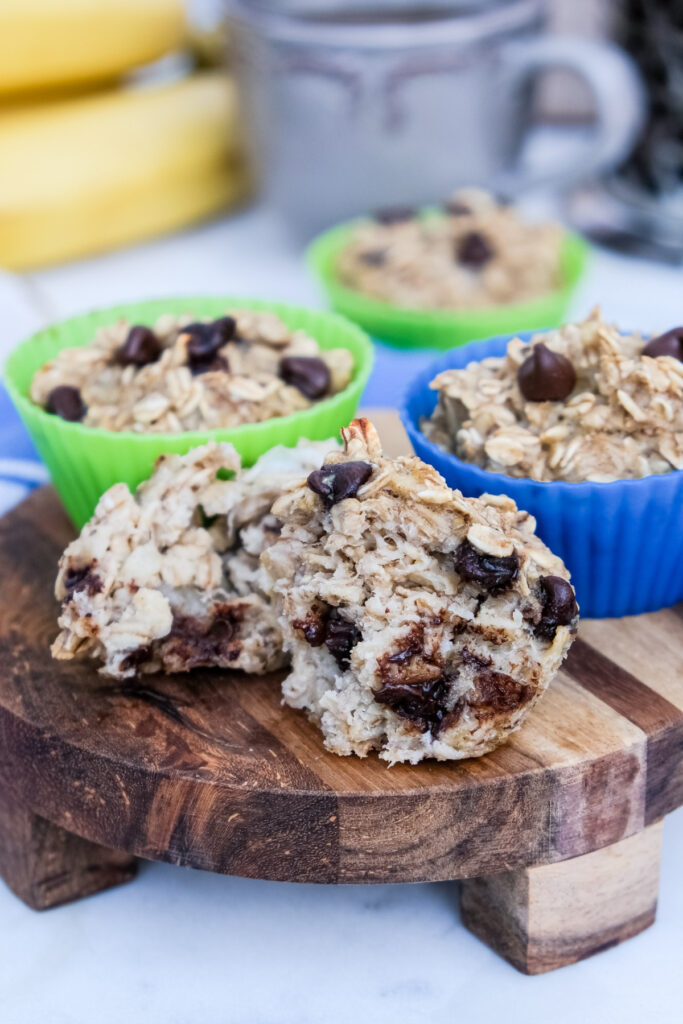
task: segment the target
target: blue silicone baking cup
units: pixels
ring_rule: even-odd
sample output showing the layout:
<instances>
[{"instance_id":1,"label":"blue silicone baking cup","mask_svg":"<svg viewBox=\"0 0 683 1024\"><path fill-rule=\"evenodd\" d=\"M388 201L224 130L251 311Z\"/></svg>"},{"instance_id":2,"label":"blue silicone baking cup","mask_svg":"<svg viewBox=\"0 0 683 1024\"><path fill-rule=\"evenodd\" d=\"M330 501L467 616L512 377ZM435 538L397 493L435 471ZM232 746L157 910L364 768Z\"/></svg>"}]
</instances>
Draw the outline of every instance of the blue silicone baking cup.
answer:
<instances>
[{"instance_id":1,"label":"blue silicone baking cup","mask_svg":"<svg viewBox=\"0 0 683 1024\"><path fill-rule=\"evenodd\" d=\"M475 498L484 492L509 495L519 507L528 511L537 519L539 537L563 560L570 571L583 617L624 617L656 610L683 600L683 470L638 479L601 483L542 482L490 472L465 462L434 444L419 430L420 419L432 415L439 394L429 388L430 381L443 370L464 368L470 362L504 354L509 340L517 335L527 341L535 331L478 341L450 352L430 365L409 384L400 408L401 418L417 455L435 467L451 486Z\"/></svg>"}]
</instances>

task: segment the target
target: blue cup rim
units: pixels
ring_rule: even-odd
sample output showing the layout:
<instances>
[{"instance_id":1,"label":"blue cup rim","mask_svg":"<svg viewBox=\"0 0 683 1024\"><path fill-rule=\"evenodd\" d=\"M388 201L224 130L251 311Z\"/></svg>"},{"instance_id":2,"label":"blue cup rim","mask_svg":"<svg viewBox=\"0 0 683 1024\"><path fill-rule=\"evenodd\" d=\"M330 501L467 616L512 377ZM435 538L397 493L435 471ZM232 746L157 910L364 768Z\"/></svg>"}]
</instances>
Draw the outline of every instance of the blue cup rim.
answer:
<instances>
[{"instance_id":1,"label":"blue cup rim","mask_svg":"<svg viewBox=\"0 0 683 1024\"><path fill-rule=\"evenodd\" d=\"M411 410L412 403L429 390L429 383L439 373L448 369L463 368L471 362L480 361L485 358L502 355L511 339L518 338L527 341L536 335L546 333L554 328L546 328L516 332L472 341L462 346L451 349L444 355L434 360L410 381L402 394L399 406L399 415L414 448L416 439L422 450L431 453L437 462L448 461L470 474L486 493L491 487L503 494L510 488L522 486L540 496L549 488L558 489L573 499L595 491L605 493L610 489L639 487L647 481L649 486L665 488L678 485L683 475L683 469L637 478L627 478L610 481L587 481L575 482L563 480L539 481L529 477L518 477L485 469L466 461L438 446L423 433ZM438 393L433 391L434 400L428 414L432 412L438 401ZM620 334L627 335L634 332L621 329Z\"/></svg>"}]
</instances>

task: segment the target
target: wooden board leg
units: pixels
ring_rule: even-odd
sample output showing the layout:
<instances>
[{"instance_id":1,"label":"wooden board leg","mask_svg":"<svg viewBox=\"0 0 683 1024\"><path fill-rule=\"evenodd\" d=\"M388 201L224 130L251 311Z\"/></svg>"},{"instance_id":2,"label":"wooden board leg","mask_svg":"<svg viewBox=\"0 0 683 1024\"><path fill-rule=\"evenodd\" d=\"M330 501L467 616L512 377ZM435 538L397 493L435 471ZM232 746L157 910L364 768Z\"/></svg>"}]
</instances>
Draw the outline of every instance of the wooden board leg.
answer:
<instances>
[{"instance_id":1,"label":"wooden board leg","mask_svg":"<svg viewBox=\"0 0 683 1024\"><path fill-rule=\"evenodd\" d=\"M461 890L462 923L520 970L529 974L539 974L567 965L611 947L639 933L654 922L658 895L661 840L663 822L659 821L638 834L595 852L562 862L464 881Z\"/></svg>"},{"instance_id":2,"label":"wooden board leg","mask_svg":"<svg viewBox=\"0 0 683 1024\"><path fill-rule=\"evenodd\" d=\"M136 860L128 854L104 848L67 832L19 805L4 789L0 788L0 875L15 894L32 908L38 910L46 909L76 900L131 880L136 874Z\"/></svg>"}]
</instances>

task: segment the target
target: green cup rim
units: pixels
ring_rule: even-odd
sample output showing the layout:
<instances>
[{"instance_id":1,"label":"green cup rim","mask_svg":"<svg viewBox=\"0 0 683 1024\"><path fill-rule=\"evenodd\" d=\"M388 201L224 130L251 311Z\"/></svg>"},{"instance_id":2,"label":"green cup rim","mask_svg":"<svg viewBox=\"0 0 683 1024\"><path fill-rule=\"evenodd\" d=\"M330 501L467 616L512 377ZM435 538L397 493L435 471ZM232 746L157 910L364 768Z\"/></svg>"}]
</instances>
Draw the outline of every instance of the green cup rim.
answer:
<instances>
[{"instance_id":1,"label":"green cup rim","mask_svg":"<svg viewBox=\"0 0 683 1024\"><path fill-rule=\"evenodd\" d=\"M584 273L590 249L585 240L571 230L563 229L560 256L564 281L560 286L534 299L526 301L456 310L428 310L411 307L402 307L370 297L341 283L336 276L336 259L358 226L368 223L369 217L360 217L337 225L323 232L311 241L306 251L307 262L335 307L343 310L361 324L366 320L376 323L384 321L389 329L398 324L420 328L454 329L482 321L484 337L487 332L486 321L493 315L522 320L532 316L550 300L568 299ZM419 212L425 217L433 215L435 208L425 207ZM422 347L418 341L415 347Z\"/></svg>"},{"instance_id":2,"label":"green cup rim","mask_svg":"<svg viewBox=\"0 0 683 1024\"><path fill-rule=\"evenodd\" d=\"M36 419L47 425L55 425L56 419L60 430L81 438L104 437L122 442L158 445L161 438L172 440L183 439L205 444L207 434L228 441L241 437L257 438L272 429L274 423L287 424L295 423L303 428L323 411L331 413L352 395L360 397L373 367L374 353L371 339L360 326L341 314L290 303L230 295L195 295L126 302L81 313L60 321L33 333L18 344L7 357L3 370L3 380L13 402L22 418ZM31 400L28 392L33 375L46 362L43 355L35 366L26 367L25 360L35 342L53 335L61 337L61 343L55 347L54 355L66 348L82 347L92 340L92 335L76 343L69 334L86 323L94 330L122 318L150 326L163 313L217 316L228 308L261 310L276 313L289 325L296 328L290 321L303 317L338 327L347 340L353 340L355 347L353 376L346 388L330 397L314 403L311 407L283 416L229 428L215 428L193 431L140 433L132 431L113 431L57 418ZM342 339L327 347L345 347Z\"/></svg>"}]
</instances>

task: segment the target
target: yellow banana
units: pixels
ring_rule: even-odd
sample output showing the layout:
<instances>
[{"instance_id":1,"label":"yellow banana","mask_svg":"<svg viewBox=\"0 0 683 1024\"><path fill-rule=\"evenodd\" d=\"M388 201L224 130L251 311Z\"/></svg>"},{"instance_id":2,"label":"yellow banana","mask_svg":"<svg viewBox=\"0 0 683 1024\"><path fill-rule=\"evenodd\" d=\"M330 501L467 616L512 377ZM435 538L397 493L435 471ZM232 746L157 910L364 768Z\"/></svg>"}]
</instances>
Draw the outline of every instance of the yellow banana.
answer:
<instances>
[{"instance_id":1,"label":"yellow banana","mask_svg":"<svg viewBox=\"0 0 683 1024\"><path fill-rule=\"evenodd\" d=\"M236 90L231 77L218 71L197 74L171 84L115 90L80 99L40 105L0 115L0 265L10 269L24 269L89 254L170 231L207 216L244 196L248 185L239 138Z\"/></svg>"},{"instance_id":2,"label":"yellow banana","mask_svg":"<svg viewBox=\"0 0 683 1024\"><path fill-rule=\"evenodd\" d=\"M0 0L0 96L30 90L98 82L112 79L137 66L153 61L184 43L187 32L183 0Z\"/></svg>"}]
</instances>

